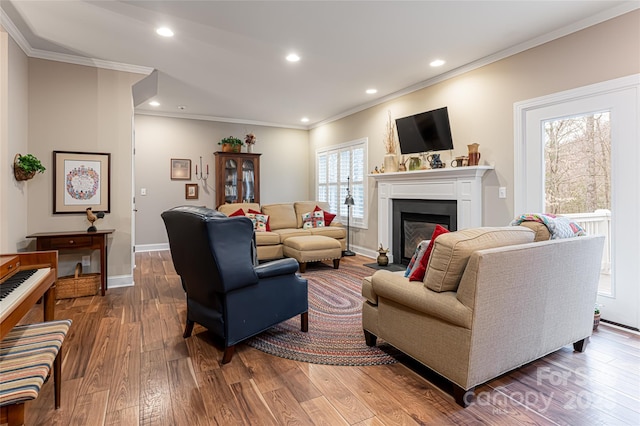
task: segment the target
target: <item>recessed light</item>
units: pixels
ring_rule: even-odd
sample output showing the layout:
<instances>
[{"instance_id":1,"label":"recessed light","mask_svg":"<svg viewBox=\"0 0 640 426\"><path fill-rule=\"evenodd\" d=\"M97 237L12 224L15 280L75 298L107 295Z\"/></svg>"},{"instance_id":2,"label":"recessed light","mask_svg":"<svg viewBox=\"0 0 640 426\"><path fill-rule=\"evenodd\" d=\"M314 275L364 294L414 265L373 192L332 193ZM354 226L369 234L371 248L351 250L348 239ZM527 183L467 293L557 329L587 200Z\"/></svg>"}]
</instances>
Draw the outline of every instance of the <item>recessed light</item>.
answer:
<instances>
[{"instance_id":1,"label":"recessed light","mask_svg":"<svg viewBox=\"0 0 640 426\"><path fill-rule=\"evenodd\" d=\"M297 62L301 59L300 58L297 54L293 53L290 53L286 58L287 61L292 62Z\"/></svg>"},{"instance_id":2,"label":"recessed light","mask_svg":"<svg viewBox=\"0 0 640 426\"><path fill-rule=\"evenodd\" d=\"M371 88L369 89L367 89L366 92L368 94L373 94L377 93L377 89Z\"/></svg>"},{"instance_id":3,"label":"recessed light","mask_svg":"<svg viewBox=\"0 0 640 426\"><path fill-rule=\"evenodd\" d=\"M186 110L187 108L187 107L183 105L181 105L177 106L178 109L182 111Z\"/></svg>"},{"instance_id":4,"label":"recessed light","mask_svg":"<svg viewBox=\"0 0 640 426\"><path fill-rule=\"evenodd\" d=\"M309 122L309 118L307 117L303 117L301 120L301 122L305 122L303 123Z\"/></svg>"},{"instance_id":5,"label":"recessed light","mask_svg":"<svg viewBox=\"0 0 640 426\"><path fill-rule=\"evenodd\" d=\"M167 27L161 27L156 30L156 32L157 34L162 36L165 37L172 37L174 34L174 32L170 29Z\"/></svg>"},{"instance_id":6,"label":"recessed light","mask_svg":"<svg viewBox=\"0 0 640 426\"><path fill-rule=\"evenodd\" d=\"M152 101L148 103L150 104L148 105L155 107L160 106L160 103L156 101Z\"/></svg>"},{"instance_id":7,"label":"recessed light","mask_svg":"<svg viewBox=\"0 0 640 426\"><path fill-rule=\"evenodd\" d=\"M440 59L436 59L430 63L430 66L434 67L438 67L444 65L445 63L445 61Z\"/></svg>"}]
</instances>

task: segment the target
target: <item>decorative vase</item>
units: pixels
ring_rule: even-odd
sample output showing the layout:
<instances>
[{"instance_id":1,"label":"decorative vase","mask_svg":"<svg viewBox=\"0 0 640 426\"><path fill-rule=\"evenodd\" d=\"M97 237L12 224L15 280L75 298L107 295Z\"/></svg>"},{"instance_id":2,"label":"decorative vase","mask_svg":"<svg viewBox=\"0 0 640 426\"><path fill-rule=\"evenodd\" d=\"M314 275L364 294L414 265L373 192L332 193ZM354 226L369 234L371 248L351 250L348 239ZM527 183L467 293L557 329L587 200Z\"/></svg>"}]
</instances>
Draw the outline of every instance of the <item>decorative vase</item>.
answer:
<instances>
[{"instance_id":1,"label":"decorative vase","mask_svg":"<svg viewBox=\"0 0 640 426\"><path fill-rule=\"evenodd\" d=\"M396 155L394 154L389 153L384 156L384 169L385 173L393 172L397 172L398 170L398 159Z\"/></svg>"},{"instance_id":2,"label":"decorative vase","mask_svg":"<svg viewBox=\"0 0 640 426\"><path fill-rule=\"evenodd\" d=\"M600 320L601 314L597 313L599 314L594 314L593 331L597 330Z\"/></svg>"},{"instance_id":3,"label":"decorative vase","mask_svg":"<svg viewBox=\"0 0 640 426\"><path fill-rule=\"evenodd\" d=\"M249 144L248 146L247 144L247 153L253 153L253 144Z\"/></svg>"},{"instance_id":4,"label":"decorative vase","mask_svg":"<svg viewBox=\"0 0 640 426\"><path fill-rule=\"evenodd\" d=\"M478 151L479 144L475 143L468 145L468 154L469 152L468 165L471 166L477 166L481 157L481 155Z\"/></svg>"}]
</instances>

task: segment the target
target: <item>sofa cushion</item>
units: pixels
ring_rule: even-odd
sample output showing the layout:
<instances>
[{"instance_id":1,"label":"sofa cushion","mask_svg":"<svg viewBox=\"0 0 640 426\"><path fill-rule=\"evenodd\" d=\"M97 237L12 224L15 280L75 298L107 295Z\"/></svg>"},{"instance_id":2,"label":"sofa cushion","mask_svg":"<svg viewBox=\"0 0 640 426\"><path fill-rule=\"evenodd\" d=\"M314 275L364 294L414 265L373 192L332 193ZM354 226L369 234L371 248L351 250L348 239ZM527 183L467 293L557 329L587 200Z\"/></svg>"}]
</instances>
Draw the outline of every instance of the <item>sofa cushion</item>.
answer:
<instances>
[{"instance_id":1,"label":"sofa cushion","mask_svg":"<svg viewBox=\"0 0 640 426\"><path fill-rule=\"evenodd\" d=\"M246 213L243 209L240 208L238 209L232 213L227 216L230 217L234 217L241 216L245 216L245 212Z\"/></svg>"},{"instance_id":2,"label":"sofa cushion","mask_svg":"<svg viewBox=\"0 0 640 426\"><path fill-rule=\"evenodd\" d=\"M256 233L256 245L259 246L276 245L280 244L280 235L274 232L270 232L262 232Z\"/></svg>"},{"instance_id":3,"label":"sofa cushion","mask_svg":"<svg viewBox=\"0 0 640 426\"><path fill-rule=\"evenodd\" d=\"M303 224L302 214L314 211L316 206L320 207L324 211L329 211L329 204L325 202L315 201L300 201L292 203L295 211L297 225L292 227L302 228ZM326 223L327 227L330 223Z\"/></svg>"},{"instance_id":4,"label":"sofa cushion","mask_svg":"<svg viewBox=\"0 0 640 426\"><path fill-rule=\"evenodd\" d=\"M544 224L537 222L529 221L525 221L519 225L529 228L535 232L534 242L550 240L551 236L549 230Z\"/></svg>"},{"instance_id":5,"label":"sofa cushion","mask_svg":"<svg viewBox=\"0 0 640 426\"><path fill-rule=\"evenodd\" d=\"M260 210L260 205L257 203L232 203L228 204L225 204L218 206L216 210L228 216L235 212L239 209L242 209L246 213L251 209L258 211Z\"/></svg>"},{"instance_id":6,"label":"sofa cushion","mask_svg":"<svg viewBox=\"0 0 640 426\"><path fill-rule=\"evenodd\" d=\"M270 204L262 206L262 213L270 216L270 227L272 231L283 229L300 227L297 224L296 212L292 203L283 203L279 204Z\"/></svg>"},{"instance_id":7,"label":"sofa cushion","mask_svg":"<svg viewBox=\"0 0 640 426\"><path fill-rule=\"evenodd\" d=\"M456 291L461 277L467 264L469 258L472 253L479 250L533 242L535 234L530 228L509 226L510 227L490 227L472 228L440 235L435 242L423 283L430 289L437 292Z\"/></svg>"},{"instance_id":8,"label":"sofa cushion","mask_svg":"<svg viewBox=\"0 0 640 426\"><path fill-rule=\"evenodd\" d=\"M288 238L298 236L307 236L311 235L310 230L306 230L301 228L286 228L272 231L279 235L280 239L280 243L282 243Z\"/></svg>"},{"instance_id":9,"label":"sofa cushion","mask_svg":"<svg viewBox=\"0 0 640 426\"><path fill-rule=\"evenodd\" d=\"M327 226L320 228L313 228L309 230L312 235L318 235L325 236L337 239L341 239L346 238L346 230L344 227L332 226Z\"/></svg>"}]
</instances>

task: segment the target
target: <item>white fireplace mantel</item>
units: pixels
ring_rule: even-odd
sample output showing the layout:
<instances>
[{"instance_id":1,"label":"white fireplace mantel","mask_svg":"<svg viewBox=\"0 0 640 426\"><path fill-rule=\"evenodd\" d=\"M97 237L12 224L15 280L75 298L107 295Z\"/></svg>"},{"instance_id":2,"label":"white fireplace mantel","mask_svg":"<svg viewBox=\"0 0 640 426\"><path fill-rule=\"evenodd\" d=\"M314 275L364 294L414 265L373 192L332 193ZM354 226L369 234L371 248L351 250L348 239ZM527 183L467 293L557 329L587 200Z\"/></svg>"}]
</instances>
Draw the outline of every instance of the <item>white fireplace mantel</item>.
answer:
<instances>
[{"instance_id":1,"label":"white fireplace mantel","mask_svg":"<svg viewBox=\"0 0 640 426\"><path fill-rule=\"evenodd\" d=\"M392 242L393 200L398 199L431 200L457 200L457 229L461 229L482 226L482 177L488 171L493 170L494 166L471 166L462 167L401 172L372 174L367 175L375 179L378 185L378 234L379 242L393 252Z\"/></svg>"}]
</instances>

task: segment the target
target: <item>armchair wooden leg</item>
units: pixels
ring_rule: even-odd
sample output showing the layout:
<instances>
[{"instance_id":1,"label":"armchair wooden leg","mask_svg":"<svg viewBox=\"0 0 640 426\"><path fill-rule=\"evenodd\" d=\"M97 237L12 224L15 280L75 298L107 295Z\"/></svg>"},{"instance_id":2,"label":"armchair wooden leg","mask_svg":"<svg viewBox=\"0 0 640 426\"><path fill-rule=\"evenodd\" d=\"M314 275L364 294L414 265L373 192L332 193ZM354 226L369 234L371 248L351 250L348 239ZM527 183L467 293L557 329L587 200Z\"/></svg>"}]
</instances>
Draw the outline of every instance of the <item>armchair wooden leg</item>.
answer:
<instances>
[{"instance_id":1,"label":"armchair wooden leg","mask_svg":"<svg viewBox=\"0 0 640 426\"><path fill-rule=\"evenodd\" d=\"M366 345L371 347L376 345L377 340L377 336L366 330L363 330L365 338Z\"/></svg>"},{"instance_id":2,"label":"armchair wooden leg","mask_svg":"<svg viewBox=\"0 0 640 426\"><path fill-rule=\"evenodd\" d=\"M185 330L183 334L183 338L187 338L191 336L193 329L195 323L192 321L188 319L187 318L186 323Z\"/></svg>"},{"instance_id":3,"label":"armchair wooden leg","mask_svg":"<svg viewBox=\"0 0 640 426\"><path fill-rule=\"evenodd\" d=\"M589 337L587 337L573 344L574 350L578 352L584 352L589 341Z\"/></svg>"},{"instance_id":4,"label":"armchair wooden leg","mask_svg":"<svg viewBox=\"0 0 640 426\"><path fill-rule=\"evenodd\" d=\"M221 364L226 364L230 362L233 356L235 349L235 345L231 345L233 346L225 347Z\"/></svg>"},{"instance_id":5,"label":"armchair wooden leg","mask_svg":"<svg viewBox=\"0 0 640 426\"><path fill-rule=\"evenodd\" d=\"M308 312L305 312L301 314L301 331L304 332L308 332Z\"/></svg>"},{"instance_id":6,"label":"armchair wooden leg","mask_svg":"<svg viewBox=\"0 0 640 426\"><path fill-rule=\"evenodd\" d=\"M468 390L466 390L459 386L453 383L453 395L456 403L465 409L473 400L474 396L475 386Z\"/></svg>"}]
</instances>

